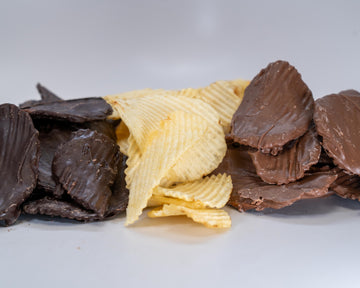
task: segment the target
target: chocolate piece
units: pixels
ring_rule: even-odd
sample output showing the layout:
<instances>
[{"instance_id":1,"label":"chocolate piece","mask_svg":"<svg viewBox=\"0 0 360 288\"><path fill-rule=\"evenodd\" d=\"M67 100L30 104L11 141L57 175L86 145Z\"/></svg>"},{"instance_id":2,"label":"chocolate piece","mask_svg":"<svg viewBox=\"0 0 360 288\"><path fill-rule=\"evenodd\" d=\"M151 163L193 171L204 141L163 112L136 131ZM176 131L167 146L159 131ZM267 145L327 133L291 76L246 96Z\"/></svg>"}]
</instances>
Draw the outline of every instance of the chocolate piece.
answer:
<instances>
[{"instance_id":1,"label":"chocolate piece","mask_svg":"<svg viewBox=\"0 0 360 288\"><path fill-rule=\"evenodd\" d=\"M20 210L18 208L31 193L35 186L38 174L39 148L38 132L34 127L33 123L29 115L12 104L4 104L0 106L0 168L0 220L4 220L6 225L14 224L20 214Z\"/></svg>"},{"instance_id":2,"label":"chocolate piece","mask_svg":"<svg viewBox=\"0 0 360 288\"><path fill-rule=\"evenodd\" d=\"M23 109L28 108L41 104L49 103L59 101L63 101L63 100L45 87L38 83L36 87L41 96L41 100L30 100L23 103L18 106Z\"/></svg>"},{"instance_id":3,"label":"chocolate piece","mask_svg":"<svg viewBox=\"0 0 360 288\"><path fill-rule=\"evenodd\" d=\"M229 148L223 161L217 169L212 173L226 173L231 175L233 183L233 190L228 204L241 211L245 211L251 209L262 210L266 208L273 208L277 209L288 206L301 199L317 198L329 195L328 188L335 180L337 176L334 171L326 172L320 172L306 175L303 179L297 181L289 184L279 185L274 185L263 182L260 177L256 175L255 168L252 163L251 159L247 152L242 149L230 149Z\"/></svg>"},{"instance_id":4,"label":"chocolate piece","mask_svg":"<svg viewBox=\"0 0 360 288\"><path fill-rule=\"evenodd\" d=\"M322 143L323 147L336 165L352 174L360 175L360 127L360 94L353 90L348 90L338 93L340 94L332 94L316 100L314 116L317 131L320 136L322 136Z\"/></svg>"},{"instance_id":5,"label":"chocolate piece","mask_svg":"<svg viewBox=\"0 0 360 288\"><path fill-rule=\"evenodd\" d=\"M70 140L72 133L72 131L68 129L59 129L55 128L47 132L41 130L39 135L40 145L40 152L39 173L38 182L37 184L38 188L42 189L55 195L59 197L63 194L64 190L57 186L53 177L52 170L52 165L55 153L60 145Z\"/></svg>"},{"instance_id":6,"label":"chocolate piece","mask_svg":"<svg viewBox=\"0 0 360 288\"><path fill-rule=\"evenodd\" d=\"M261 178L264 181L270 184L287 184L295 181L303 177L305 173L310 167L318 162L321 151L321 147L317 138L317 134L313 126L311 129L298 139L294 141L290 147L285 149L275 156L269 154L265 154L259 151L253 152L249 152L250 155L256 168L257 173Z\"/></svg>"},{"instance_id":7,"label":"chocolate piece","mask_svg":"<svg viewBox=\"0 0 360 288\"><path fill-rule=\"evenodd\" d=\"M56 179L73 199L85 208L96 212L101 216L103 216L108 206L110 198L112 193L110 188L113 184L118 171L118 162L120 159L120 154L119 149L115 141L106 136L95 131L87 130L79 130L73 133L71 140L61 145L56 151L53 162L52 170Z\"/></svg>"},{"instance_id":8,"label":"chocolate piece","mask_svg":"<svg viewBox=\"0 0 360 288\"><path fill-rule=\"evenodd\" d=\"M111 195L109 206L106 212L106 217L111 217L117 215L126 210L128 202L129 192L129 191L126 187L125 175L126 163L127 158L125 155L121 154L121 160L119 161L118 172L115 182L112 188L112 197Z\"/></svg>"},{"instance_id":9,"label":"chocolate piece","mask_svg":"<svg viewBox=\"0 0 360 288\"><path fill-rule=\"evenodd\" d=\"M311 91L302 80L300 75L295 68L288 63L283 61L278 61L270 64L264 69L254 78L246 89L243 100L238 109L233 116L231 136L238 143L256 148L260 150L264 153L271 153L275 155L281 150L285 144L302 136L308 129L312 119L314 102Z\"/></svg>"},{"instance_id":10,"label":"chocolate piece","mask_svg":"<svg viewBox=\"0 0 360 288\"><path fill-rule=\"evenodd\" d=\"M24 109L34 118L42 118L60 120L78 123L82 123L87 121L102 120L106 119L106 117L112 113L112 108L103 98L99 97L94 97L92 98L87 98L71 100L40 104L29 108Z\"/></svg>"},{"instance_id":11,"label":"chocolate piece","mask_svg":"<svg viewBox=\"0 0 360 288\"><path fill-rule=\"evenodd\" d=\"M350 175L342 171L338 173L338 177L334 183L332 184L331 189L339 196L343 198L347 198L360 201L360 176L356 175Z\"/></svg>"},{"instance_id":12,"label":"chocolate piece","mask_svg":"<svg viewBox=\"0 0 360 288\"><path fill-rule=\"evenodd\" d=\"M82 208L74 203L68 202L53 198L49 197L47 197L40 199L36 200L26 203L23 207L23 211L28 214L39 214L51 216L57 216L70 219L75 219L81 221L93 221L103 219L99 215L94 212L88 211Z\"/></svg>"}]
</instances>

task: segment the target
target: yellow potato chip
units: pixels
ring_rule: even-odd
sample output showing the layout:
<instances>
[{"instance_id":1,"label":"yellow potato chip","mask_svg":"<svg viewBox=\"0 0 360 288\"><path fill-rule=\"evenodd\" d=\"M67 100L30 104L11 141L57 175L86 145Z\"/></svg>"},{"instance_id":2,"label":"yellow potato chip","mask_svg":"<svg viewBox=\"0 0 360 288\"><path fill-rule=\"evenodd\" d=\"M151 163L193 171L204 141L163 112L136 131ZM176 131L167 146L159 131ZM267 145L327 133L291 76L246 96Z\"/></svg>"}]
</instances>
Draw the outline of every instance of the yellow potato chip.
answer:
<instances>
[{"instance_id":1,"label":"yellow potato chip","mask_svg":"<svg viewBox=\"0 0 360 288\"><path fill-rule=\"evenodd\" d=\"M118 105L118 101L126 101L127 99L131 99L145 97L149 95L157 94L161 94L168 93L166 90L160 89L154 89L146 88L146 89L130 91L117 94L109 95L103 97L105 101L112 106L113 110L113 113L107 118L112 119L121 119L121 113L117 110Z\"/></svg>"},{"instance_id":2,"label":"yellow potato chip","mask_svg":"<svg viewBox=\"0 0 360 288\"><path fill-rule=\"evenodd\" d=\"M156 195L160 196L164 196L176 198L184 200L188 202L200 201L204 206L212 208L221 208L225 206L230 197L231 192L233 187L232 185L231 176L227 176L226 174L217 174L219 175L214 175L190 182L179 184L172 187L166 188L158 186L154 189L153 193L153 197ZM170 204L165 202L161 204Z\"/></svg>"},{"instance_id":3,"label":"yellow potato chip","mask_svg":"<svg viewBox=\"0 0 360 288\"><path fill-rule=\"evenodd\" d=\"M230 133L230 128L231 120L234 113L235 113L241 102L244 94L245 89L248 85L249 81L238 79L240 80L226 81L218 81L213 83L206 87L199 90L199 94L198 98L204 101L212 106L218 113L220 117L220 123L224 128L224 133Z\"/></svg>"},{"instance_id":4,"label":"yellow potato chip","mask_svg":"<svg viewBox=\"0 0 360 288\"><path fill-rule=\"evenodd\" d=\"M171 113L178 110L184 111L190 113L194 113L201 116L218 129L219 117L215 110L209 105L200 100L184 97L178 97L171 95L164 96L164 95L153 94L145 97L138 97L126 99L116 99L116 106L113 106L114 111L116 109L122 120L134 137L139 147L140 151L144 152L147 146L153 140L149 136L152 132L158 130L161 121L167 117Z\"/></svg>"},{"instance_id":5,"label":"yellow potato chip","mask_svg":"<svg viewBox=\"0 0 360 288\"><path fill-rule=\"evenodd\" d=\"M128 139L130 135L129 129L128 128L124 122L120 122L120 123L116 128L116 132L117 144L119 145L120 149L120 150L123 154L128 155L129 144L129 140Z\"/></svg>"},{"instance_id":6,"label":"yellow potato chip","mask_svg":"<svg viewBox=\"0 0 360 288\"><path fill-rule=\"evenodd\" d=\"M153 132L148 137L153 139L147 148L140 157L140 161L138 161L136 169L129 165L134 165L132 158L133 154L129 148L128 169L125 170L127 184L129 188L129 201L127 209L126 226L136 221L142 212L151 196L154 188L160 184L161 180L166 174L170 167L174 165L182 154L192 147L195 142L202 138L203 134L207 131L208 125L207 121L198 115L188 113L181 111L175 111L166 118L165 120L161 121L159 129ZM130 143L130 147L133 145Z\"/></svg>"},{"instance_id":7,"label":"yellow potato chip","mask_svg":"<svg viewBox=\"0 0 360 288\"><path fill-rule=\"evenodd\" d=\"M156 208L148 212L148 216L153 218L157 217L176 216L185 215L190 218L194 220L195 222L200 223L210 228L231 228L231 219L227 212L223 210L215 209L192 209L187 207L174 205L175 204L166 204L161 207Z\"/></svg>"},{"instance_id":8,"label":"yellow potato chip","mask_svg":"<svg viewBox=\"0 0 360 288\"><path fill-rule=\"evenodd\" d=\"M202 209L206 208L206 205L200 201L187 201L179 199L168 197L156 195L151 195L153 196L149 199L147 207L152 207L161 206L165 204L173 204L178 206L182 206L195 209Z\"/></svg>"}]
</instances>

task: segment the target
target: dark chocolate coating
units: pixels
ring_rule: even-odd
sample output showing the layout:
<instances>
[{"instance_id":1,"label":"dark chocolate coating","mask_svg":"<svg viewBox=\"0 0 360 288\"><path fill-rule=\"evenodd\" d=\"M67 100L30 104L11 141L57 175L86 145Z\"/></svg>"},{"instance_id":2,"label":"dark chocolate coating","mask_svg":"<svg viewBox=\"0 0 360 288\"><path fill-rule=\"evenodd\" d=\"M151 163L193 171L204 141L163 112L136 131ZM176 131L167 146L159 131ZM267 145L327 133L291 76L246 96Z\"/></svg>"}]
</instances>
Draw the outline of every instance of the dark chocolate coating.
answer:
<instances>
[{"instance_id":1,"label":"dark chocolate coating","mask_svg":"<svg viewBox=\"0 0 360 288\"><path fill-rule=\"evenodd\" d=\"M34 118L42 118L60 120L78 123L82 123L88 121L101 120L105 120L112 112L112 108L103 98L99 97L95 97L91 98L86 98L62 101L40 104L23 110L27 111Z\"/></svg>"},{"instance_id":2,"label":"dark chocolate coating","mask_svg":"<svg viewBox=\"0 0 360 288\"><path fill-rule=\"evenodd\" d=\"M40 131L39 137L40 143L40 151L39 174L37 186L41 189L59 196L64 192L57 189L57 185L53 177L52 170L52 165L55 153L60 145L70 140L72 133L72 131L68 129L59 129L55 128L48 132Z\"/></svg>"},{"instance_id":3,"label":"dark chocolate coating","mask_svg":"<svg viewBox=\"0 0 360 288\"><path fill-rule=\"evenodd\" d=\"M120 151L115 141L106 136L95 131L87 130L79 130L73 133L71 140L61 145L57 150L54 157L52 169L54 175L56 179L73 199L85 208L96 212L98 215L103 216L108 206L112 192L111 187L114 183L118 170L118 163L120 160Z\"/></svg>"},{"instance_id":4,"label":"dark chocolate coating","mask_svg":"<svg viewBox=\"0 0 360 288\"><path fill-rule=\"evenodd\" d=\"M129 191L126 187L125 175L126 163L127 158L125 155L121 154L121 160L119 161L118 172L117 176L116 177L115 182L112 188L112 195L110 199L109 205L105 215L107 216L105 217L111 217L117 215L126 210L128 203Z\"/></svg>"},{"instance_id":5,"label":"dark chocolate coating","mask_svg":"<svg viewBox=\"0 0 360 288\"><path fill-rule=\"evenodd\" d=\"M354 174L360 175L360 117L360 100L359 93L353 90L346 91L343 91L338 94L332 94L316 100L315 105L314 120L318 134L322 137L322 145L335 164L342 169Z\"/></svg>"},{"instance_id":6,"label":"dark chocolate coating","mask_svg":"<svg viewBox=\"0 0 360 288\"><path fill-rule=\"evenodd\" d=\"M290 205L299 200L304 199L323 197L329 194L328 189L330 185L334 182L337 176L334 171L320 172L306 175L303 179L297 181L289 184L279 185L268 184L262 181L260 177L256 175L255 168L247 151L237 148L228 150L223 161L217 169L212 173L225 173L230 174L233 182L233 189L228 204L241 211L245 211L251 209L262 210L266 208L271 208L278 209Z\"/></svg>"},{"instance_id":7,"label":"dark chocolate coating","mask_svg":"<svg viewBox=\"0 0 360 288\"><path fill-rule=\"evenodd\" d=\"M255 148L260 150L264 153L271 153L275 155L281 150L285 144L300 137L307 131L312 119L314 103L312 93L304 82L302 81L301 76L294 67L287 62L282 61L278 61L270 64L264 69L254 78L246 89L243 100L233 117L231 135L235 142Z\"/></svg>"},{"instance_id":8,"label":"dark chocolate coating","mask_svg":"<svg viewBox=\"0 0 360 288\"><path fill-rule=\"evenodd\" d=\"M338 177L336 181L332 184L331 189L339 196L343 198L347 198L360 201L360 176L356 175L350 175L342 171L338 173Z\"/></svg>"},{"instance_id":9,"label":"dark chocolate coating","mask_svg":"<svg viewBox=\"0 0 360 288\"><path fill-rule=\"evenodd\" d=\"M35 187L38 175L39 151L39 145L38 132L34 127L31 117L25 112L21 110L14 105L10 104L0 105L0 168L0 220L4 220L6 225L14 224L20 213L19 207L30 194Z\"/></svg>"},{"instance_id":10,"label":"dark chocolate coating","mask_svg":"<svg viewBox=\"0 0 360 288\"><path fill-rule=\"evenodd\" d=\"M23 109L32 107L37 105L42 104L60 101L64 101L63 100L45 87L38 83L36 87L41 97L41 100L30 100L23 103L18 106Z\"/></svg>"},{"instance_id":11,"label":"dark chocolate coating","mask_svg":"<svg viewBox=\"0 0 360 288\"><path fill-rule=\"evenodd\" d=\"M314 127L313 127L298 139L288 148L284 148L278 155L274 156L270 154L265 154L259 151L253 152L249 152L250 155L256 168L257 174L265 182L272 184L287 184L295 181L303 177L306 171L310 169L310 167L318 162L321 151L321 147L317 138L317 134Z\"/></svg>"},{"instance_id":12,"label":"dark chocolate coating","mask_svg":"<svg viewBox=\"0 0 360 288\"><path fill-rule=\"evenodd\" d=\"M47 197L40 199L36 200L26 203L23 207L23 211L28 214L39 214L51 216L55 216L82 221L93 221L103 219L97 213L83 209L77 204L49 197Z\"/></svg>"}]
</instances>

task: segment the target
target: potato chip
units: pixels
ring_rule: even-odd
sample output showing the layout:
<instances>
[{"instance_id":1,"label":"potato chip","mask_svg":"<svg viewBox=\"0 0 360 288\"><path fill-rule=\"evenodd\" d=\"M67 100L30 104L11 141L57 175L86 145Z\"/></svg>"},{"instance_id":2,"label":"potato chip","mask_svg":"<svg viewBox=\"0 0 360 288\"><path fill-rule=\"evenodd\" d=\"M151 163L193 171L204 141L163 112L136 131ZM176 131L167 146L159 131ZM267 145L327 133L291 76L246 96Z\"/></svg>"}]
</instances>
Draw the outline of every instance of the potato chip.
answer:
<instances>
[{"instance_id":1,"label":"potato chip","mask_svg":"<svg viewBox=\"0 0 360 288\"><path fill-rule=\"evenodd\" d=\"M230 197L232 189L232 184L231 177L224 174L217 174L219 175L214 175L190 182L179 184L175 186L167 188L161 187L159 186L154 189L153 193L154 195L171 197L181 199L190 202L199 201L204 204L204 206L212 208L221 208L225 206ZM161 204L170 204L165 202Z\"/></svg>"},{"instance_id":2,"label":"potato chip","mask_svg":"<svg viewBox=\"0 0 360 288\"><path fill-rule=\"evenodd\" d=\"M148 202L147 207L152 207L161 206L165 204L173 204L178 206L182 206L194 209L205 209L206 205L200 201L187 201L170 197L168 197L157 195L152 195Z\"/></svg>"},{"instance_id":3,"label":"potato chip","mask_svg":"<svg viewBox=\"0 0 360 288\"><path fill-rule=\"evenodd\" d=\"M207 132L208 122L204 119L196 114L192 114L181 111L175 111L164 120L160 122L160 129L153 132L148 137L153 139L147 149L142 153L140 161L136 163L137 169L130 166L135 164L131 159L133 155L129 153L128 169L126 170L128 185L130 191L129 198L129 203L127 209L126 225L131 224L137 220L142 211L146 206L148 201L152 194L154 188L160 184L162 178L166 175L168 171L177 161L179 157L196 143Z\"/></svg>"},{"instance_id":4,"label":"potato chip","mask_svg":"<svg viewBox=\"0 0 360 288\"><path fill-rule=\"evenodd\" d=\"M123 154L128 155L129 143L129 139L130 133L128 128L124 122L120 122L120 123L116 128L116 134L117 144L119 145L120 149L120 150Z\"/></svg>"},{"instance_id":5,"label":"potato chip","mask_svg":"<svg viewBox=\"0 0 360 288\"><path fill-rule=\"evenodd\" d=\"M161 207L156 208L148 212L148 216L152 218L158 217L175 216L185 215L192 219L196 222L204 225L210 228L231 228L231 219L227 212L223 210L217 209L193 209L182 206L178 206L173 204L166 204Z\"/></svg>"},{"instance_id":6,"label":"potato chip","mask_svg":"<svg viewBox=\"0 0 360 288\"><path fill-rule=\"evenodd\" d=\"M228 81L218 81L213 83L206 87L199 90L199 94L198 98L204 101L212 106L218 113L220 117L220 123L224 128L224 133L230 133L230 128L231 120L233 115L239 106L242 100L244 93L245 89L248 85L249 81L238 79L240 80Z\"/></svg>"},{"instance_id":7,"label":"potato chip","mask_svg":"<svg viewBox=\"0 0 360 288\"><path fill-rule=\"evenodd\" d=\"M130 91L117 94L109 95L103 97L106 102L111 105L113 109L113 113L107 118L112 119L121 119L121 113L117 110L118 105L118 101L126 101L127 99L131 99L143 97L150 95L167 93L166 90L160 89L154 89L146 88L146 89Z\"/></svg>"},{"instance_id":8,"label":"potato chip","mask_svg":"<svg viewBox=\"0 0 360 288\"><path fill-rule=\"evenodd\" d=\"M141 151L143 152L148 144L149 140L153 140L149 136L152 132L158 130L161 121L167 117L171 113L177 110L184 111L190 113L194 113L201 116L214 126L218 126L219 117L215 110L209 105L200 100L184 97L178 97L171 95L164 96L164 94L154 94L143 97L139 97L127 99L117 99L116 106L114 107L122 120L126 125L131 133L134 137Z\"/></svg>"}]
</instances>

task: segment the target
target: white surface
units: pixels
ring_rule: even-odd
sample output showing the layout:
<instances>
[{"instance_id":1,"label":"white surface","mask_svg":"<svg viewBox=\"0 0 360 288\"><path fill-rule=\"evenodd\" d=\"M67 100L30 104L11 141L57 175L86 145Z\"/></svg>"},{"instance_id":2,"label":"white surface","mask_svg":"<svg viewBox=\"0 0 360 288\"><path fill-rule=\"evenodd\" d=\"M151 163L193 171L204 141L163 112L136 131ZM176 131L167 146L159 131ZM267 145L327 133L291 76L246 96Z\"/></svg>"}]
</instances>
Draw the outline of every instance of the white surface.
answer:
<instances>
[{"instance_id":1,"label":"white surface","mask_svg":"<svg viewBox=\"0 0 360 288\"><path fill-rule=\"evenodd\" d=\"M34 86L39 81L63 98L103 95L147 87L176 88L204 86L218 79L251 78L270 62L279 59L287 60L297 67L316 98L329 93L351 88L360 90L359 68L360 34L360 1L296 1L197 1L0 1L0 100L17 104L31 98L38 98ZM79 224L69 221L51 221L47 218L22 217L16 226L0 229L0 287L141 287L315 287L358 287L359 253L357 248L360 237L360 203L332 197L327 199L304 201L282 210L263 213L241 213L229 208L234 226L228 231L216 231L204 228L183 218L153 220L145 218L130 228L124 228L124 217L101 223Z\"/></svg>"}]
</instances>

